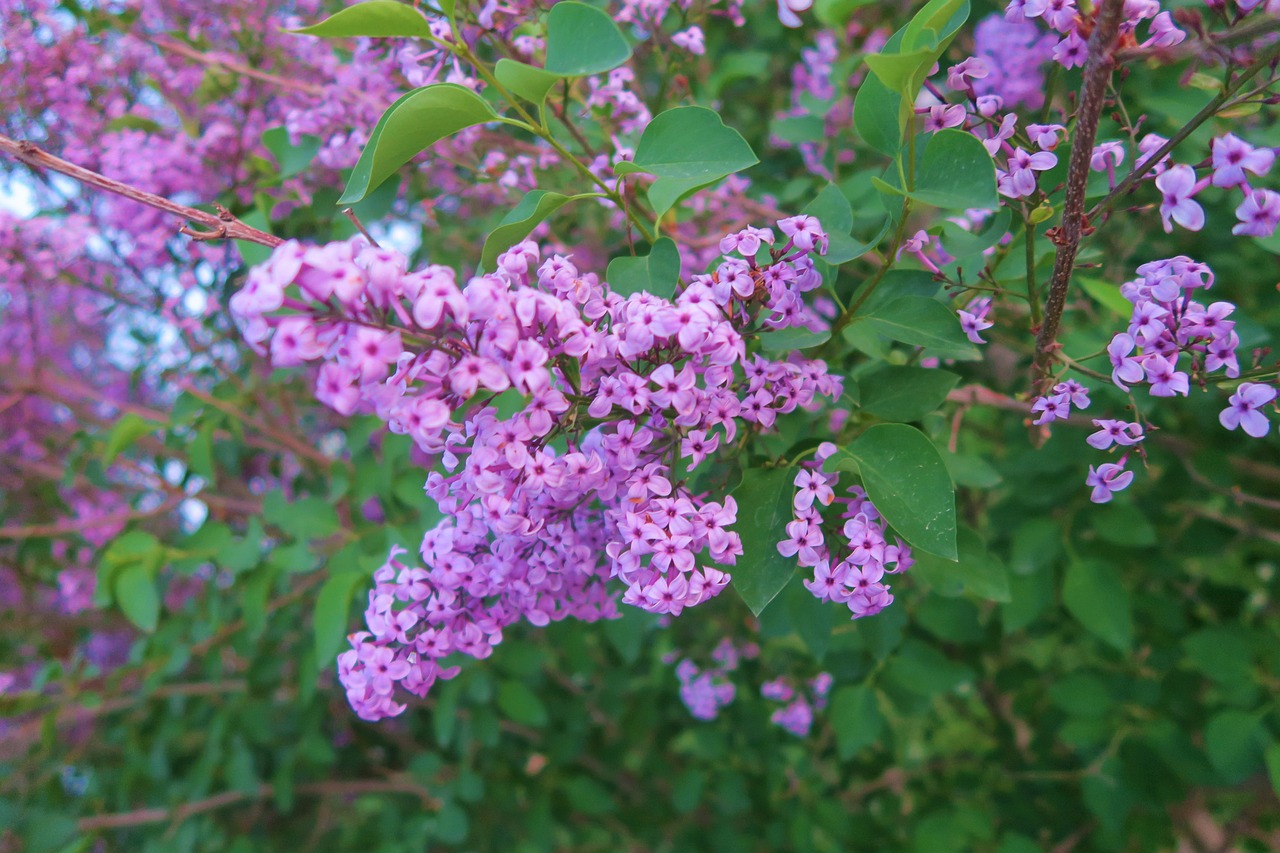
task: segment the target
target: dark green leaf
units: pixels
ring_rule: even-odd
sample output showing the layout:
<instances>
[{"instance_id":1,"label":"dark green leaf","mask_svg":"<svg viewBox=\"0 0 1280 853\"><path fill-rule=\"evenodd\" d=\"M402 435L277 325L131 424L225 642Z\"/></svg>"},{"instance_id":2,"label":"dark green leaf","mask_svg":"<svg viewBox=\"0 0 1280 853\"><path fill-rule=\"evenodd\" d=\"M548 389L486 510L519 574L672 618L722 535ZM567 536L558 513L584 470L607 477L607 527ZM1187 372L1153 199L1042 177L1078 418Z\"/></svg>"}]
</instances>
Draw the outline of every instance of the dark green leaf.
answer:
<instances>
[{"instance_id":1,"label":"dark green leaf","mask_svg":"<svg viewBox=\"0 0 1280 853\"><path fill-rule=\"evenodd\" d=\"M688 193L756 164L758 160L750 146L737 131L726 126L715 111L697 105L669 109L655 117L645 129L637 146L634 161L621 161L615 167L617 174L649 173L659 178L649 187L648 194L656 215L661 216Z\"/></svg>"},{"instance_id":2,"label":"dark green leaf","mask_svg":"<svg viewBox=\"0 0 1280 853\"><path fill-rule=\"evenodd\" d=\"M317 596L313 611L313 627L317 664L322 669L332 666L348 631L351 602L357 589L369 583L369 577L362 571L343 571L329 577L322 586Z\"/></svg>"},{"instance_id":3,"label":"dark green leaf","mask_svg":"<svg viewBox=\"0 0 1280 853\"><path fill-rule=\"evenodd\" d=\"M678 249L674 241L664 236L656 240L647 256L634 257L626 256L613 259L609 264L606 273L606 278L612 292L625 296L644 291L665 298L672 298L679 279L680 261Z\"/></svg>"},{"instance_id":4,"label":"dark green leaf","mask_svg":"<svg viewBox=\"0 0 1280 853\"><path fill-rule=\"evenodd\" d=\"M874 690L867 684L841 686L831 697L829 716L835 735L838 753L841 760L848 760L867 747L876 743L880 738L885 722L879 708Z\"/></svg>"},{"instance_id":5,"label":"dark green leaf","mask_svg":"<svg viewBox=\"0 0 1280 853\"><path fill-rule=\"evenodd\" d=\"M966 337L955 314L936 300L918 296L907 296L893 300L862 317L855 319L849 328L864 326L889 339L927 348L940 357L959 359L978 359L981 353Z\"/></svg>"},{"instance_id":6,"label":"dark green leaf","mask_svg":"<svg viewBox=\"0 0 1280 853\"><path fill-rule=\"evenodd\" d=\"M777 543L786 537L785 525L793 519L792 508L795 473L791 468L775 469L751 469L745 472L742 481L732 493L738 505L737 519L732 529L739 533L744 552L729 570L732 575L732 585L754 614L759 615L789 581L794 571L794 562L778 553Z\"/></svg>"},{"instance_id":7,"label":"dark green leaf","mask_svg":"<svg viewBox=\"0 0 1280 853\"><path fill-rule=\"evenodd\" d=\"M849 449L856 461L868 495L885 520L915 548L953 560L957 559L954 491L950 477L935 447L923 433L913 427L899 424L881 424L866 430Z\"/></svg>"},{"instance_id":8,"label":"dark green leaf","mask_svg":"<svg viewBox=\"0 0 1280 853\"><path fill-rule=\"evenodd\" d=\"M497 698L499 710L511 720L522 725L537 727L545 725L549 719L547 709L535 693L524 682L513 680L506 680L500 685Z\"/></svg>"},{"instance_id":9,"label":"dark green leaf","mask_svg":"<svg viewBox=\"0 0 1280 853\"><path fill-rule=\"evenodd\" d=\"M1133 639L1133 626L1129 594L1122 584L1113 565L1099 560L1079 560L1068 565L1063 590L1063 601L1068 610L1085 628L1108 644L1123 652L1130 651Z\"/></svg>"},{"instance_id":10,"label":"dark green leaf","mask_svg":"<svg viewBox=\"0 0 1280 853\"><path fill-rule=\"evenodd\" d=\"M1257 715L1240 710L1228 709L1217 714L1206 725L1204 734L1205 750L1211 763L1224 782L1232 785L1240 783L1262 768L1264 761L1264 751L1269 740L1266 731Z\"/></svg>"},{"instance_id":11,"label":"dark green leaf","mask_svg":"<svg viewBox=\"0 0 1280 853\"><path fill-rule=\"evenodd\" d=\"M890 157L897 157L902 147L902 133L898 118L902 102L901 97L887 87L875 75L868 75L858 88L854 104L854 121L857 132L871 147Z\"/></svg>"},{"instance_id":12,"label":"dark green leaf","mask_svg":"<svg viewBox=\"0 0 1280 853\"><path fill-rule=\"evenodd\" d=\"M492 107L476 93L462 86L449 83L440 83L413 90L400 98L388 108L375 127L350 177L346 189L338 203L345 204L361 201L415 155L441 139L465 128L497 119Z\"/></svg>"},{"instance_id":13,"label":"dark green leaf","mask_svg":"<svg viewBox=\"0 0 1280 853\"><path fill-rule=\"evenodd\" d=\"M915 176L915 189L909 194L915 199L926 204L947 209L992 208L997 207L996 179L993 159L980 140L968 132L952 129L944 129L932 134L926 143L922 159Z\"/></svg>"},{"instance_id":14,"label":"dark green leaf","mask_svg":"<svg viewBox=\"0 0 1280 853\"><path fill-rule=\"evenodd\" d=\"M546 70L559 76L582 76L606 72L626 62L631 56L631 47L611 16L602 10L573 0L565 0L552 6L547 18L547 37Z\"/></svg>"},{"instance_id":15,"label":"dark green leaf","mask_svg":"<svg viewBox=\"0 0 1280 853\"><path fill-rule=\"evenodd\" d=\"M889 366L870 374L859 377L862 410L889 421L915 421L940 407L959 380L959 376L944 370L907 366Z\"/></svg>"},{"instance_id":16,"label":"dark green leaf","mask_svg":"<svg viewBox=\"0 0 1280 853\"><path fill-rule=\"evenodd\" d=\"M1010 602L1011 598L1008 574L1001 561L989 553L982 539L969 527L962 527L957 534L958 560L954 561L923 553L918 555L912 574L928 582L940 595L957 596L967 593L985 599L1005 603Z\"/></svg>"},{"instance_id":17,"label":"dark green leaf","mask_svg":"<svg viewBox=\"0 0 1280 853\"><path fill-rule=\"evenodd\" d=\"M802 327L789 327L773 331L766 331L761 335L760 342L761 347L764 351L774 353L788 353L792 351L809 349L826 343L830 338L830 332L814 332Z\"/></svg>"},{"instance_id":18,"label":"dark green leaf","mask_svg":"<svg viewBox=\"0 0 1280 853\"><path fill-rule=\"evenodd\" d=\"M319 23L289 32L329 38L338 37L409 37L430 38L432 34L428 20L410 5L392 0L370 0L341 10Z\"/></svg>"}]
</instances>

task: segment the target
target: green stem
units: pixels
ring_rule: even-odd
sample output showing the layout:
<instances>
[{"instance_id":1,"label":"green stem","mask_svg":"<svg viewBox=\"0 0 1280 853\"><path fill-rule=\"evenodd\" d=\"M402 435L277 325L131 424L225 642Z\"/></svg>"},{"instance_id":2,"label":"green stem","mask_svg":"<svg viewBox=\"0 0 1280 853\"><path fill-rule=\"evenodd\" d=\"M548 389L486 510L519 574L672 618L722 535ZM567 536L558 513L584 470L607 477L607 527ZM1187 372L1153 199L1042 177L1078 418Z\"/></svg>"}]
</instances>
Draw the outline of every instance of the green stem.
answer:
<instances>
[{"instance_id":1,"label":"green stem","mask_svg":"<svg viewBox=\"0 0 1280 853\"><path fill-rule=\"evenodd\" d=\"M1043 309L1035 269L1036 262L1034 241L1036 225L1031 222L1030 213L1024 210L1026 263L1026 274L1027 296L1030 307L1032 326L1033 331L1038 330L1043 321Z\"/></svg>"}]
</instances>

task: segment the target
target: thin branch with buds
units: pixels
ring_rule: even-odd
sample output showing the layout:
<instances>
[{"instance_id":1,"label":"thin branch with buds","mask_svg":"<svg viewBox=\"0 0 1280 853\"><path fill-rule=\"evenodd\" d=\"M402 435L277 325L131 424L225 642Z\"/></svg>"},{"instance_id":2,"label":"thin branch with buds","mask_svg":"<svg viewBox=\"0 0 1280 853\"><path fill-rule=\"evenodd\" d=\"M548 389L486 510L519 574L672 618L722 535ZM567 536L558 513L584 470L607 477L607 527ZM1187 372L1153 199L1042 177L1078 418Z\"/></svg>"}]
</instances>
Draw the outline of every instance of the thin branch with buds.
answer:
<instances>
[{"instance_id":1,"label":"thin branch with buds","mask_svg":"<svg viewBox=\"0 0 1280 853\"><path fill-rule=\"evenodd\" d=\"M0 133L0 152L6 153L37 171L50 170L67 176L87 186L113 193L201 225L210 230L198 231L185 224L179 228L179 232L197 241L224 239L236 239L271 247L277 246L284 242L282 238L254 228L239 220L224 207L216 205L217 215L173 202L163 197L143 191L67 161L46 152L31 142L15 140Z\"/></svg>"}]
</instances>

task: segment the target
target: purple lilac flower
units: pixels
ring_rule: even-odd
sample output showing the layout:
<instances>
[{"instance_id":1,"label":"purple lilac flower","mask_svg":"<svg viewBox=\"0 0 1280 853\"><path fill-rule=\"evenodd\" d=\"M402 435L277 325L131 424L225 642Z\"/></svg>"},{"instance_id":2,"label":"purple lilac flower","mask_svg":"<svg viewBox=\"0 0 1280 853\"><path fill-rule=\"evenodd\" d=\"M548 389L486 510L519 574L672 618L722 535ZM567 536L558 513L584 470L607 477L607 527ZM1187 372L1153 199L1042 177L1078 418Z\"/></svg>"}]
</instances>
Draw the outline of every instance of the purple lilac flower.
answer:
<instances>
[{"instance_id":1,"label":"purple lilac flower","mask_svg":"<svg viewBox=\"0 0 1280 853\"><path fill-rule=\"evenodd\" d=\"M1234 430L1238 427L1251 437L1260 438L1268 433L1270 426L1269 422L1261 409L1276 399L1277 391L1274 387L1259 383L1242 383L1229 399L1229 406L1219 414L1220 423L1228 430Z\"/></svg>"},{"instance_id":2,"label":"purple lilac flower","mask_svg":"<svg viewBox=\"0 0 1280 853\"><path fill-rule=\"evenodd\" d=\"M1265 175L1271 168L1275 159L1275 152L1269 148L1256 148L1233 134L1227 134L1212 140L1211 146L1213 169L1212 182L1215 187L1232 187L1247 183L1246 171L1256 176Z\"/></svg>"},{"instance_id":3,"label":"purple lilac flower","mask_svg":"<svg viewBox=\"0 0 1280 853\"><path fill-rule=\"evenodd\" d=\"M1042 33L1034 23L1010 21L994 13L979 22L974 31L975 55L985 60L988 71L986 76L972 81L973 90L980 98L998 95L1008 107L1024 106L1032 110L1038 109L1044 104L1044 79L1041 68L1052 56L1055 38L1052 34Z\"/></svg>"},{"instance_id":4,"label":"purple lilac flower","mask_svg":"<svg viewBox=\"0 0 1280 853\"><path fill-rule=\"evenodd\" d=\"M1133 472L1124 470L1124 458L1118 463L1105 463L1095 468L1091 465L1085 484L1092 487L1091 500L1096 503L1105 503L1111 500L1114 492L1122 490L1132 482L1134 476Z\"/></svg>"},{"instance_id":5,"label":"purple lilac flower","mask_svg":"<svg viewBox=\"0 0 1280 853\"><path fill-rule=\"evenodd\" d=\"M1001 194L1011 198L1019 198L1029 196L1036 191L1036 172L1052 169L1058 162L1056 155L1047 151L1040 151L1033 154L1016 147L1008 157L1007 170L996 169L998 187Z\"/></svg>"},{"instance_id":6,"label":"purple lilac flower","mask_svg":"<svg viewBox=\"0 0 1280 853\"><path fill-rule=\"evenodd\" d=\"M813 710L808 701L801 697L771 714L771 722L798 737L806 737L811 729L813 721Z\"/></svg>"},{"instance_id":7,"label":"purple lilac flower","mask_svg":"<svg viewBox=\"0 0 1280 853\"><path fill-rule=\"evenodd\" d=\"M1131 446L1144 439L1144 430L1140 423L1133 422L1127 422L1111 419L1094 419L1092 423L1100 429L1086 438L1086 442L1091 446L1099 450L1106 450L1111 447L1113 443L1120 446Z\"/></svg>"},{"instance_id":8,"label":"purple lilac flower","mask_svg":"<svg viewBox=\"0 0 1280 853\"><path fill-rule=\"evenodd\" d=\"M981 337L980 332L995 325L987 319L993 302L988 296L973 300L965 309L957 310L962 329L970 341L976 344L983 344L987 342Z\"/></svg>"},{"instance_id":9,"label":"purple lilac flower","mask_svg":"<svg viewBox=\"0 0 1280 853\"><path fill-rule=\"evenodd\" d=\"M1167 233L1172 233L1174 222L1192 231L1198 231L1203 227L1205 220L1203 208L1192 198L1204 185L1197 182L1194 169L1186 165L1177 165L1170 168L1155 179L1155 184L1162 194L1160 210L1164 229Z\"/></svg>"},{"instance_id":10,"label":"purple lilac flower","mask_svg":"<svg viewBox=\"0 0 1280 853\"><path fill-rule=\"evenodd\" d=\"M1232 233L1236 235L1247 235L1262 238L1272 236L1280 222L1280 193L1265 189L1246 192L1244 200L1237 208L1235 212L1241 223L1233 226Z\"/></svg>"}]
</instances>

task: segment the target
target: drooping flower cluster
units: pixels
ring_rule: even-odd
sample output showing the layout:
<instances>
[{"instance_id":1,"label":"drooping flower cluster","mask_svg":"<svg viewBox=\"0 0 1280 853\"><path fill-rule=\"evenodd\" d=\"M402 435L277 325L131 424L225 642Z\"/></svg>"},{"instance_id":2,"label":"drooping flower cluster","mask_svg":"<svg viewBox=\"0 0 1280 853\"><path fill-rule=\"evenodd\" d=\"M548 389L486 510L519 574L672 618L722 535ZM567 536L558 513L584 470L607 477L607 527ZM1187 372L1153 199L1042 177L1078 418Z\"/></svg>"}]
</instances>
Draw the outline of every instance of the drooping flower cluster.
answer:
<instances>
[{"instance_id":1,"label":"drooping flower cluster","mask_svg":"<svg viewBox=\"0 0 1280 853\"><path fill-rule=\"evenodd\" d=\"M1131 384L1148 383L1151 396L1188 395L1191 374L1202 375L1221 370L1228 379L1241 374L1236 352L1239 342L1234 321L1227 318L1236 310L1232 303L1220 301L1205 305L1193 298L1199 290L1209 291L1215 280L1209 267L1184 256L1146 263L1137 269L1139 277L1122 285L1121 292L1134 306L1127 330L1114 336L1107 348L1111 361L1113 382L1122 390L1128 391ZM1183 356L1189 356L1189 368L1179 369Z\"/></svg>"},{"instance_id":2,"label":"drooping flower cluster","mask_svg":"<svg viewBox=\"0 0 1280 853\"><path fill-rule=\"evenodd\" d=\"M726 238L723 249L731 254L713 274L697 276L671 300L640 292L624 298L559 255L541 262L539 246L528 240L498 257L496 271L459 285L452 270L438 265L410 273L402 255L352 241L311 248L288 242L252 273L230 304L249 341L282 367L320 360L316 397L342 414L372 412L443 466L427 477L426 490L446 516L420 544L425 570L392 559L377 573L366 616L369 631L355 636L339 670L359 714L373 720L400 712L390 688L395 683L418 695L455 670L437 662L453 653L486 657L506 626L521 618L539 626L571 616L589 620L614 616L615 603L604 583L615 577L625 586L622 602L673 616L720 593L741 550L734 499L694 488L692 479L707 460L745 431L770 429L778 416L839 397L842 382L822 362L794 356L778 361L747 355L744 336L789 327L823 328L802 297L821 282L809 255L825 251L827 237L814 217L798 216L776 222L785 244L769 229L750 228ZM756 263L760 247L769 248L769 262Z\"/></svg>"},{"instance_id":3,"label":"drooping flower cluster","mask_svg":"<svg viewBox=\"0 0 1280 853\"><path fill-rule=\"evenodd\" d=\"M845 496L836 497L839 473L823 473L821 464L837 450L833 444L823 443L812 461L802 463L794 481L796 492L792 503L794 518L786 527L787 537L778 543L778 551L785 556L794 556L801 567L814 569L814 578L803 583L818 600L844 603L856 618L876 614L892 603L893 597L883 576L905 572L914 562L910 547L899 539L889 545L884 521L860 486L849 486ZM824 507L839 510L838 517L833 511L824 512Z\"/></svg>"}]
</instances>

